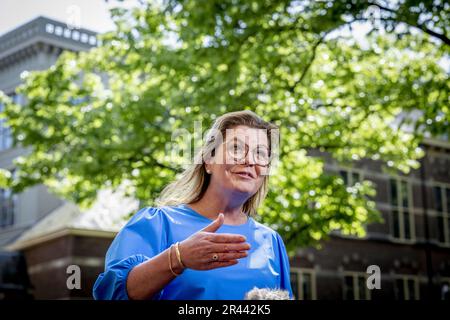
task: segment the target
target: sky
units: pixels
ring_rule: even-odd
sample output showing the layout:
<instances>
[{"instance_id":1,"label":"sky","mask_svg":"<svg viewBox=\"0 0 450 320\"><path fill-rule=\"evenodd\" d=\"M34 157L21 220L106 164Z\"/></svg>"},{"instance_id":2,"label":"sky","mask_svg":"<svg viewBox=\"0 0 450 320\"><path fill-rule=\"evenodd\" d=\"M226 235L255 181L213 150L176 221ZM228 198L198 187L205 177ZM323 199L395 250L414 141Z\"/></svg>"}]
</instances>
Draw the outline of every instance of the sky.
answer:
<instances>
[{"instance_id":1,"label":"sky","mask_svg":"<svg viewBox=\"0 0 450 320\"><path fill-rule=\"evenodd\" d=\"M114 1L96 0L0 0L0 35L1 35L27 22L40 15L55 19L63 22L75 24L78 26L102 33L113 29L113 24L109 15L109 8L118 4ZM134 1L127 1L130 3L136 2Z\"/></svg>"}]
</instances>

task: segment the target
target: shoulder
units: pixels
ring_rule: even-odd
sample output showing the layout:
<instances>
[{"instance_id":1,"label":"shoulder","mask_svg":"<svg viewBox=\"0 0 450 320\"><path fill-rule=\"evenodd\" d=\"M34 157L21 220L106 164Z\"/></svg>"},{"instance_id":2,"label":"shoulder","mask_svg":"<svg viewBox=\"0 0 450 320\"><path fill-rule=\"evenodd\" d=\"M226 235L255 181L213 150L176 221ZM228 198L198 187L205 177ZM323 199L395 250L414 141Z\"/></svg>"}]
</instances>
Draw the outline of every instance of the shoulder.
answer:
<instances>
[{"instance_id":1,"label":"shoulder","mask_svg":"<svg viewBox=\"0 0 450 320\"><path fill-rule=\"evenodd\" d=\"M151 206L142 208L132 215L131 219L130 219L128 225L132 224L145 222L158 223L163 224L171 221L174 215L178 213L179 209L175 206L162 206L154 207Z\"/></svg>"},{"instance_id":2,"label":"shoulder","mask_svg":"<svg viewBox=\"0 0 450 320\"><path fill-rule=\"evenodd\" d=\"M255 228L257 231L266 236L270 236L276 241L281 241L282 243L282 239L278 232L270 227L259 222L252 218Z\"/></svg>"},{"instance_id":3,"label":"shoulder","mask_svg":"<svg viewBox=\"0 0 450 320\"><path fill-rule=\"evenodd\" d=\"M131 227L144 224L151 224L155 225L155 224L159 225L163 223L165 219L165 212L158 207L152 207L143 207L133 214L131 218L128 222L126 226Z\"/></svg>"},{"instance_id":4,"label":"shoulder","mask_svg":"<svg viewBox=\"0 0 450 320\"><path fill-rule=\"evenodd\" d=\"M131 223L143 220L154 219L155 219L161 218L162 213L160 209L157 207L143 207L133 214L129 222Z\"/></svg>"},{"instance_id":5,"label":"shoulder","mask_svg":"<svg viewBox=\"0 0 450 320\"><path fill-rule=\"evenodd\" d=\"M286 258L286 247L282 238L280 234L275 230L270 227L258 222L254 220L254 224L257 229L255 234L258 234L258 237L265 239L266 243L271 246L273 251L276 256Z\"/></svg>"}]
</instances>

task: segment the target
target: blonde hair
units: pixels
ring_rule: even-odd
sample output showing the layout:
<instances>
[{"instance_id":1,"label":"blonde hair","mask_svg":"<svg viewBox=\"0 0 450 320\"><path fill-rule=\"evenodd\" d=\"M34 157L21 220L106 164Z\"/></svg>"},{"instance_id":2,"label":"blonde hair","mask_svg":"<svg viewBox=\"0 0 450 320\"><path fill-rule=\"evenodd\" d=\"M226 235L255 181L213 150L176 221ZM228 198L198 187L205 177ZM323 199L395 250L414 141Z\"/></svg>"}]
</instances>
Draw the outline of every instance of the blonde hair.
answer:
<instances>
[{"instance_id":1,"label":"blonde hair","mask_svg":"<svg viewBox=\"0 0 450 320\"><path fill-rule=\"evenodd\" d=\"M278 130L278 127L271 123L265 121L253 112L248 110L227 113L217 118L209 131L214 134L208 135L199 151L195 156L194 163L190 165L180 174L179 178L165 187L156 201L157 206L170 206L193 203L201 199L208 187L210 180L210 175L206 173L205 160L215 155L215 148L219 145L217 137L220 133L224 139L227 131L225 130L234 128L241 125L253 128L266 130L269 143L269 152L272 152L272 140L273 130ZM243 206L243 211L248 215L255 215L257 209L266 197L268 190L268 183L269 175L266 175L261 186L256 193L247 200Z\"/></svg>"}]
</instances>

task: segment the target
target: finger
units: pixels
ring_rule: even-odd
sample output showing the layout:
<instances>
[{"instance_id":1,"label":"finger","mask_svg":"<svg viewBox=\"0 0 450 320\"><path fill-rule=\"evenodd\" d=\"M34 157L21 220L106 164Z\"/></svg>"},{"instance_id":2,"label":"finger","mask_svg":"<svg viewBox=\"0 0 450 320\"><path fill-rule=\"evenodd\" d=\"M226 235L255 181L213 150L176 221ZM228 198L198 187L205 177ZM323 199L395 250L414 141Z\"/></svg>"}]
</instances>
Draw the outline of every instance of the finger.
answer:
<instances>
[{"instance_id":1,"label":"finger","mask_svg":"<svg viewBox=\"0 0 450 320\"><path fill-rule=\"evenodd\" d=\"M245 236L236 234L230 234L223 233L219 234L211 234L209 238L209 239L211 242L220 243L238 243L246 241L246 240Z\"/></svg>"},{"instance_id":2,"label":"finger","mask_svg":"<svg viewBox=\"0 0 450 320\"><path fill-rule=\"evenodd\" d=\"M227 261L225 262L219 261L211 263L207 266L206 270L218 268L226 267L234 265L238 263L238 261L236 260L230 260L232 261Z\"/></svg>"},{"instance_id":3,"label":"finger","mask_svg":"<svg viewBox=\"0 0 450 320\"><path fill-rule=\"evenodd\" d=\"M249 255L245 252L235 252L233 253L219 253L218 256L218 260L216 261L220 261L222 262L235 260L247 257Z\"/></svg>"},{"instance_id":4,"label":"finger","mask_svg":"<svg viewBox=\"0 0 450 320\"><path fill-rule=\"evenodd\" d=\"M210 232L214 232L218 230L223 223L224 219L224 215L221 213L219 213L218 217L210 224L201 230L203 231Z\"/></svg>"},{"instance_id":5,"label":"finger","mask_svg":"<svg viewBox=\"0 0 450 320\"><path fill-rule=\"evenodd\" d=\"M243 251L250 250L251 247L249 243L244 242L242 243L224 243L226 244L220 243L215 243L211 244L209 248L207 250L208 253L215 252L219 253L222 252Z\"/></svg>"}]
</instances>

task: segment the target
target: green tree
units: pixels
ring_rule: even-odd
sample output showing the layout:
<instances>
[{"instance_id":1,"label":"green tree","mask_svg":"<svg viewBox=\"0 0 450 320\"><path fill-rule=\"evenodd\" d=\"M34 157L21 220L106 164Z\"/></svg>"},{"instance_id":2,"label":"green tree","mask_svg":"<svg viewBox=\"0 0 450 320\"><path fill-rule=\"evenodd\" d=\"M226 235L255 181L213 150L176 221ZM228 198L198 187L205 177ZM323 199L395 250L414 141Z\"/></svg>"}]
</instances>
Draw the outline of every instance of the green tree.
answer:
<instances>
[{"instance_id":1,"label":"green tree","mask_svg":"<svg viewBox=\"0 0 450 320\"><path fill-rule=\"evenodd\" d=\"M449 133L448 72L445 68L448 57L449 6L440 1L403 1L395 2L259 0L181 1L146 2L134 9L114 9L112 13L117 29L102 36L102 45L87 52L77 53L65 52L51 69L28 74L18 92L27 98L26 106L18 106L4 95L0 98L6 106L4 113L17 144L30 148L30 153L17 159L14 177L3 172L3 182L17 192L38 183L45 183L57 194L83 205L90 205L100 188L115 188L124 181L129 181L129 192L147 205L151 205L163 186L173 179L182 167L169 156L168 146L173 145L172 132L184 128L192 132L194 121L201 121L205 129L219 114L248 108L281 127L280 162L275 175L271 177L271 189L258 218L282 233L290 252L297 246L316 244L336 228L347 234L364 235L364 224L381 220L373 202L374 186L367 180L347 188L340 177L324 171L324 158L307 153L313 149L326 152L339 163L348 164L363 158L381 161L387 170L407 173L418 165L423 152L418 146L426 133L437 135ZM364 28L371 30L359 40L355 35ZM403 120L392 125L401 113Z\"/></svg>"}]
</instances>

